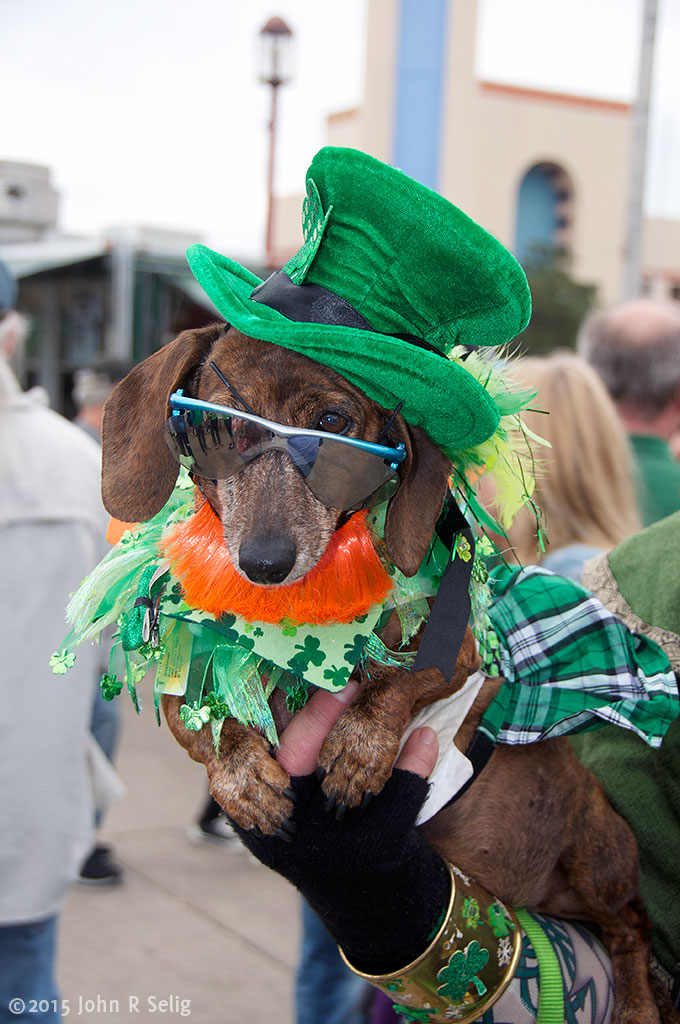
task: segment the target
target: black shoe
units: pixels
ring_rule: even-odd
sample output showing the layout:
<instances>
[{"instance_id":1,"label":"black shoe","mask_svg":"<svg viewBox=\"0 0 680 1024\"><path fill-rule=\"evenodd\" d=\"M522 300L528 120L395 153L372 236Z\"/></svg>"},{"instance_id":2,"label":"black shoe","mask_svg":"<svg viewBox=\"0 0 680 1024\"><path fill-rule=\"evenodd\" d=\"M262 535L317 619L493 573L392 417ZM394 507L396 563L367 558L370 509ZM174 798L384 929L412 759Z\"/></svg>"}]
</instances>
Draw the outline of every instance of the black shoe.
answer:
<instances>
[{"instance_id":1,"label":"black shoe","mask_svg":"<svg viewBox=\"0 0 680 1024\"><path fill-rule=\"evenodd\" d=\"M207 800L195 825L188 829L189 838L197 842L204 840L216 840L220 842L228 842L238 838L221 807L209 794Z\"/></svg>"},{"instance_id":2,"label":"black shoe","mask_svg":"<svg viewBox=\"0 0 680 1024\"><path fill-rule=\"evenodd\" d=\"M122 879L122 871L112 858L110 846L96 845L81 867L78 879L79 883L91 885L115 885L120 883Z\"/></svg>"},{"instance_id":3,"label":"black shoe","mask_svg":"<svg viewBox=\"0 0 680 1024\"><path fill-rule=\"evenodd\" d=\"M188 830L189 838L194 841L213 840L223 843L239 839L223 813L220 814L211 818L201 818L197 823Z\"/></svg>"}]
</instances>

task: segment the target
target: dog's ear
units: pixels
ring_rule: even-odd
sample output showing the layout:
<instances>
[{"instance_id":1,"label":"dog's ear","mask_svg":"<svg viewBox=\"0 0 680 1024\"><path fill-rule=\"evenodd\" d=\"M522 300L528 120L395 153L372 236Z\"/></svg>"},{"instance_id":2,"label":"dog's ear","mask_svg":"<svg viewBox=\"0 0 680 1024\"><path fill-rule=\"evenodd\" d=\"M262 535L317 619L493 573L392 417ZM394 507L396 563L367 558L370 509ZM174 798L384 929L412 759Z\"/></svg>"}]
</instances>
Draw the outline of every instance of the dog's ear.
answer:
<instances>
[{"instance_id":1,"label":"dog's ear","mask_svg":"<svg viewBox=\"0 0 680 1024\"><path fill-rule=\"evenodd\" d=\"M423 430L415 426L406 426L402 421L400 433L407 450L407 457L399 470L400 486L388 505L385 527L385 542L392 561L407 576L415 575L428 549L436 523L445 499L452 464L443 452L431 441Z\"/></svg>"},{"instance_id":2,"label":"dog's ear","mask_svg":"<svg viewBox=\"0 0 680 1024\"><path fill-rule=\"evenodd\" d=\"M105 507L112 516L126 522L144 521L156 514L169 499L180 467L164 441L164 427L168 412L168 400L171 393L183 384L211 350L216 339L224 329L224 325L213 325L204 329L185 332L134 368L113 390L104 407L102 430L102 495Z\"/></svg>"}]
</instances>

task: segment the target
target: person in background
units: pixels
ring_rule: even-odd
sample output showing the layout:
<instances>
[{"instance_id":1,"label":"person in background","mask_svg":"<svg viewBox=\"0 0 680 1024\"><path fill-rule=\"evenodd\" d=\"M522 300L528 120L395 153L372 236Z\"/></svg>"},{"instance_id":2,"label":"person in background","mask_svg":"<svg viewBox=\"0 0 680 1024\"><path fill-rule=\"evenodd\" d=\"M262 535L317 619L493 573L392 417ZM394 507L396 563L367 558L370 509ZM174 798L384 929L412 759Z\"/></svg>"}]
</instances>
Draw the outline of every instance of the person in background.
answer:
<instances>
[{"instance_id":1,"label":"person in background","mask_svg":"<svg viewBox=\"0 0 680 1024\"><path fill-rule=\"evenodd\" d=\"M101 430L104 404L116 384L124 378L132 367L129 362L112 359L103 359L90 367L75 370L72 396L77 412L73 422L94 440L101 447ZM118 702L103 700L99 684L103 673L108 671L105 656L108 644L99 650L101 660L95 674L91 722L90 726L92 734L109 761L113 763L121 729L121 710ZM81 866L78 882L89 885L107 885L118 884L122 877L121 867L113 858L110 846L97 841ZM95 827L100 828L103 815L98 809L95 814Z\"/></svg>"},{"instance_id":2,"label":"person in background","mask_svg":"<svg viewBox=\"0 0 680 1024\"><path fill-rule=\"evenodd\" d=\"M676 1009L680 1012L680 915L677 908L680 883L680 718L674 719L659 750L653 749L629 732L607 725L600 730L571 737L572 746L582 763L597 776L614 808L626 819L636 835L640 860L641 897L651 921L651 976L658 990L670 996ZM676 676L680 679L680 511L650 526L587 564L580 582L634 632L649 637L665 650Z\"/></svg>"},{"instance_id":3,"label":"person in background","mask_svg":"<svg viewBox=\"0 0 680 1024\"><path fill-rule=\"evenodd\" d=\"M644 525L648 525L680 509L680 464L673 459L668 441L680 428L680 302L640 299L621 304L587 318L579 332L578 351L598 372L614 402L632 444L639 477L640 506Z\"/></svg>"},{"instance_id":4,"label":"person in background","mask_svg":"<svg viewBox=\"0 0 680 1024\"><path fill-rule=\"evenodd\" d=\"M671 436L669 440L669 447L673 458L676 462L680 462L680 429L677 429Z\"/></svg>"},{"instance_id":5,"label":"person in background","mask_svg":"<svg viewBox=\"0 0 680 1024\"><path fill-rule=\"evenodd\" d=\"M567 352L557 352L548 357L519 359L512 374L521 386L537 392L533 407L541 412L524 412L522 418L531 431L548 441L551 447L532 444L536 465L536 489L532 497L533 503L519 511L508 533L517 560L522 564L539 563L544 567L578 582L584 562L598 554L615 546L641 527L633 478L632 458L626 436L615 409L598 375L579 357ZM539 525L543 539L548 541L543 552L538 533Z\"/></svg>"},{"instance_id":6,"label":"person in background","mask_svg":"<svg viewBox=\"0 0 680 1024\"><path fill-rule=\"evenodd\" d=\"M74 374L72 398L77 411L73 421L100 445L104 405L112 390L133 368L129 361L111 358L98 360L90 366L77 369ZM119 702L102 700L98 682L107 667L102 663L96 677L91 729L92 733L109 760L113 761L120 733L121 715ZM121 880L122 870L113 857L110 846L97 842L81 868L79 881L85 884L97 885L116 884ZM235 838L222 810L208 793L195 824L189 831L190 838L226 841ZM97 828L101 823L101 814L96 815Z\"/></svg>"},{"instance_id":7,"label":"person in background","mask_svg":"<svg viewBox=\"0 0 680 1024\"><path fill-rule=\"evenodd\" d=\"M91 776L88 761L92 684L97 658L96 647L84 647L66 681L59 673L64 654L58 650L65 633L64 610L70 594L105 551L106 522L99 494L99 451L91 439L32 395L22 393L4 355L20 341L28 323L13 310L17 287L5 265L0 262L0 557L4 584L0 593L0 705L0 921L0 1021L55 1021L61 1018L55 972L56 938L59 912L91 842L93 817Z\"/></svg>"},{"instance_id":8,"label":"person in background","mask_svg":"<svg viewBox=\"0 0 680 1024\"><path fill-rule=\"evenodd\" d=\"M76 408L74 422L100 444L104 404L116 384L123 380L132 368L132 363L125 360L102 358L91 366L75 370L72 398Z\"/></svg>"},{"instance_id":9,"label":"person in background","mask_svg":"<svg viewBox=\"0 0 680 1024\"><path fill-rule=\"evenodd\" d=\"M549 357L517 360L512 376L520 386L538 392L534 407L550 414L524 412L522 418L532 431L548 441L552 447L534 445L537 484L533 502L543 510L541 524L550 541L546 554L540 552L537 534L537 519L531 506L519 511L508 534L516 557L523 565L540 561L543 566L577 581L585 561L612 547L640 528L628 441L615 409L599 377L582 359L570 353L557 353ZM302 914L303 931L300 958L296 975L296 1024L311 1024L320 1018L346 1023L366 1020L372 1006L365 990L340 959L337 949L313 910L303 903ZM380 1012L389 1020L396 1019L380 995L374 1002L372 1020ZM496 538L501 550L508 545L504 538Z\"/></svg>"}]
</instances>

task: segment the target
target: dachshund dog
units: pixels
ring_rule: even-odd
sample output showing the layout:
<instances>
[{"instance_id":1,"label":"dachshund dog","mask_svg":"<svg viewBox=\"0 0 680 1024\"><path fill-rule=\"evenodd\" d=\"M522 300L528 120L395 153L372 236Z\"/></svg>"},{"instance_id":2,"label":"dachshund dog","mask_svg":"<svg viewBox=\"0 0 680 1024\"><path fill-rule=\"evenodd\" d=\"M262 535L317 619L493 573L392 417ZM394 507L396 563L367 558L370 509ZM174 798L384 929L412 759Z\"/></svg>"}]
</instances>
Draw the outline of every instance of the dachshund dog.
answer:
<instances>
[{"instance_id":1,"label":"dachshund dog","mask_svg":"<svg viewBox=\"0 0 680 1024\"><path fill-rule=\"evenodd\" d=\"M576 759L566 738L520 746L498 746L474 786L427 824L427 836L438 851L508 904L596 923L612 958L616 999L615 1024L656 1024L660 1019L648 981L648 925L638 899L636 842L626 823L614 812L597 780ZM148 519L160 510L172 492L179 468L163 437L170 394L180 388L201 400L234 407L238 400L264 418L295 427L344 432L349 436L378 443L389 418L390 444L402 444L407 454L398 471L399 485L388 504L384 537L390 559L407 577L415 574L428 549L446 494L452 464L421 430L384 410L336 372L284 348L250 338L223 324L184 334L140 364L116 387L105 408L103 436L103 499L110 514L129 522ZM282 452L271 450L226 480L201 480L204 495L220 518L225 542L238 573L271 587L301 579L315 566L348 513L325 506L312 492L291 460ZM340 806L357 807L367 791L378 793L390 775L404 731L416 709L457 691L480 665L474 640L468 629L450 682L435 667L414 671L375 665L326 739L320 755L324 792ZM179 719L182 698L165 695L161 701L170 730L193 759L206 765L213 797L238 824L272 834L285 825L293 812L287 773L271 755L268 741L255 730L232 719L224 720L218 759L209 730L189 731ZM501 686L499 679L485 682L454 742L464 752L484 711ZM387 646L394 649L401 639L398 619L394 613L381 634ZM208 365L211 361L229 375L232 393Z\"/></svg>"}]
</instances>

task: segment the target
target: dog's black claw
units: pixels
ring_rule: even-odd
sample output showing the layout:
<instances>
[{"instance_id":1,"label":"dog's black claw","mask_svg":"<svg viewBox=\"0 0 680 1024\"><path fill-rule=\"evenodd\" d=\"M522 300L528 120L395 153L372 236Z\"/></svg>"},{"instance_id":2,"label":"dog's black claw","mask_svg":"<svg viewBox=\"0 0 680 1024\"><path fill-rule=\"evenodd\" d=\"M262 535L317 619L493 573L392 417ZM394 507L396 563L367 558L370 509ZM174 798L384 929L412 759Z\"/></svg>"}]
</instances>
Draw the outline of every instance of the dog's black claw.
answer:
<instances>
[{"instance_id":1,"label":"dog's black claw","mask_svg":"<svg viewBox=\"0 0 680 1024\"><path fill-rule=\"evenodd\" d=\"M326 801L324 808L325 812L330 812L336 805L336 801L333 796L329 796Z\"/></svg>"},{"instance_id":2,"label":"dog's black claw","mask_svg":"<svg viewBox=\"0 0 680 1024\"><path fill-rule=\"evenodd\" d=\"M282 791L283 795L289 799L294 803L296 802L296 795L292 789L287 788Z\"/></svg>"},{"instance_id":3,"label":"dog's black claw","mask_svg":"<svg viewBox=\"0 0 680 1024\"><path fill-rule=\"evenodd\" d=\"M289 843L293 843L293 836L287 832L286 832L283 827L276 829L275 834L276 835L285 842Z\"/></svg>"},{"instance_id":4,"label":"dog's black claw","mask_svg":"<svg viewBox=\"0 0 680 1024\"><path fill-rule=\"evenodd\" d=\"M325 774L325 770L322 766L318 766L316 770L316 778L319 780L323 780L324 777L326 773Z\"/></svg>"},{"instance_id":5,"label":"dog's black claw","mask_svg":"<svg viewBox=\"0 0 680 1024\"><path fill-rule=\"evenodd\" d=\"M289 818L282 823L281 828L291 835L297 834L298 830L298 824L293 819Z\"/></svg>"},{"instance_id":6,"label":"dog's black claw","mask_svg":"<svg viewBox=\"0 0 680 1024\"><path fill-rule=\"evenodd\" d=\"M338 804L335 814L335 819L339 822L343 820L345 816L348 807L344 804Z\"/></svg>"},{"instance_id":7,"label":"dog's black claw","mask_svg":"<svg viewBox=\"0 0 680 1024\"><path fill-rule=\"evenodd\" d=\"M366 791L363 797L360 805L361 809L365 809L370 803L373 797L373 795L370 791Z\"/></svg>"}]
</instances>

